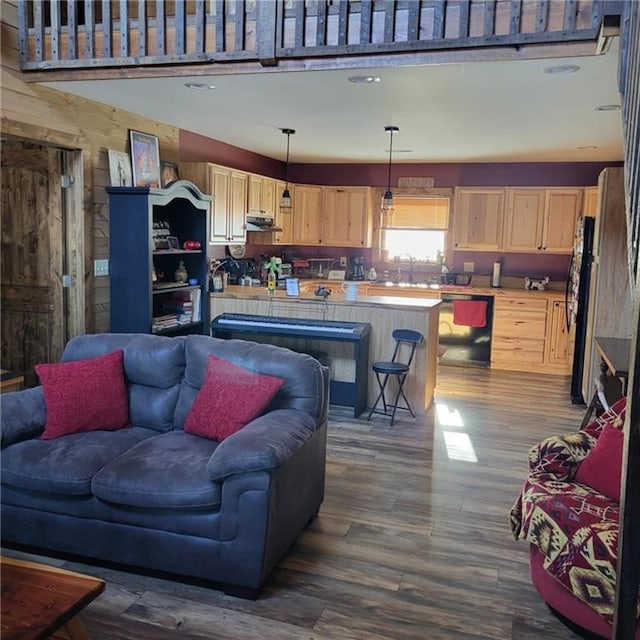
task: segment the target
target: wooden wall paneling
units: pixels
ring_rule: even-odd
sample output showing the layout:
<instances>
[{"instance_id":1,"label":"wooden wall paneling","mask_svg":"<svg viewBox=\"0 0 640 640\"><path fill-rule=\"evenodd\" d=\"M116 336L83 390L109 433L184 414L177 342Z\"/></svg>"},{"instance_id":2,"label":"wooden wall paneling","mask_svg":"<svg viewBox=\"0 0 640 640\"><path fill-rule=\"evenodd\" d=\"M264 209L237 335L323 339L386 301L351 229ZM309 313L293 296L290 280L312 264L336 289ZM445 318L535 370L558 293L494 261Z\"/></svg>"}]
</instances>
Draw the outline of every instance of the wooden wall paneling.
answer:
<instances>
[{"instance_id":1,"label":"wooden wall paneling","mask_svg":"<svg viewBox=\"0 0 640 640\"><path fill-rule=\"evenodd\" d=\"M638 263L638 243L640 239L640 73L638 62L640 58L640 4L628 1L625 5L619 67L621 92L623 96L623 118L625 145L625 169L626 212L628 235L628 265L631 294L633 298L632 345L630 357L630 390L628 398L620 509L620 535L618 543L618 554L616 600L613 637L620 640L630 640L635 637L637 622L637 599L640 577L640 556L638 552L638 541L640 537L640 383L640 344L638 335L640 331L640 271Z\"/></svg>"},{"instance_id":2,"label":"wooden wall paneling","mask_svg":"<svg viewBox=\"0 0 640 640\"><path fill-rule=\"evenodd\" d=\"M163 160L174 161L178 160L178 129L123 111L34 84L26 84L16 69L18 52L7 44L3 36L1 77L2 89L2 134L27 139L70 150L81 150L81 157L74 161L75 171L81 164L83 168L78 192L66 197L77 206L81 200L84 207L75 214L84 216L85 224L84 233L77 228L71 234L84 235L84 256L80 250L75 254L77 279L84 279L84 301L80 291L74 292L74 303L77 309L70 331L79 331L83 323L85 331L108 331L108 278L93 278L93 259L109 257L108 219L103 210L107 201L105 189L109 180L107 150L128 151L128 128L157 135L160 142L160 155ZM3 3L2 34L11 33L11 26L6 24Z\"/></svg>"}]
</instances>

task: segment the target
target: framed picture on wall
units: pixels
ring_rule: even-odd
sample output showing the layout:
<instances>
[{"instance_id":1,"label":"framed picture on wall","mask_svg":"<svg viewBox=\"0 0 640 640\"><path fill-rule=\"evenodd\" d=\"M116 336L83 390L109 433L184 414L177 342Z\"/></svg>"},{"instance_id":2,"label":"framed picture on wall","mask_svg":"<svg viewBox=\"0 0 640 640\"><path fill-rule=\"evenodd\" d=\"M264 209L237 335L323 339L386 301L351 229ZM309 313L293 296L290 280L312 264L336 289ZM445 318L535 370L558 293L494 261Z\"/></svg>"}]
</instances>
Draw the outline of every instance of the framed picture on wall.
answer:
<instances>
[{"instance_id":1,"label":"framed picture on wall","mask_svg":"<svg viewBox=\"0 0 640 640\"><path fill-rule=\"evenodd\" d=\"M110 179L110 186L121 187L130 187L133 185L132 176L132 170L130 157L128 153L116 151L109 149L108 152Z\"/></svg>"},{"instance_id":2,"label":"framed picture on wall","mask_svg":"<svg viewBox=\"0 0 640 640\"><path fill-rule=\"evenodd\" d=\"M161 186L164 188L169 184L179 179L178 167L177 164L163 161L161 164Z\"/></svg>"},{"instance_id":3,"label":"framed picture on wall","mask_svg":"<svg viewBox=\"0 0 640 640\"><path fill-rule=\"evenodd\" d=\"M159 148L157 136L136 131L129 130L133 175L133 185L137 187L144 187L159 188L161 184L160 172Z\"/></svg>"}]
</instances>

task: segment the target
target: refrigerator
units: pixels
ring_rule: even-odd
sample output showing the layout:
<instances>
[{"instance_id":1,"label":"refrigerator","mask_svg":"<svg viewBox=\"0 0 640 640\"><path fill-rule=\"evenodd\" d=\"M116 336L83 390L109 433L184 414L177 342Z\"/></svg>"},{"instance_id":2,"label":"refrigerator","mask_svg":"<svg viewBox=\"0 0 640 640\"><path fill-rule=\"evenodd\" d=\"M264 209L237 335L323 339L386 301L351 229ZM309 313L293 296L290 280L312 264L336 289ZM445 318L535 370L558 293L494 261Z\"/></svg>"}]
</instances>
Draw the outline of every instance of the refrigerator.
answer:
<instances>
[{"instance_id":1,"label":"refrigerator","mask_svg":"<svg viewBox=\"0 0 640 640\"><path fill-rule=\"evenodd\" d=\"M565 310L567 329L570 336L572 328L575 324L575 334L574 353L570 391L572 404L585 404L585 399L582 394L585 359L589 351L587 347L588 309L591 276L594 251L595 217L581 216L577 222L573 250L567 276L565 291Z\"/></svg>"}]
</instances>

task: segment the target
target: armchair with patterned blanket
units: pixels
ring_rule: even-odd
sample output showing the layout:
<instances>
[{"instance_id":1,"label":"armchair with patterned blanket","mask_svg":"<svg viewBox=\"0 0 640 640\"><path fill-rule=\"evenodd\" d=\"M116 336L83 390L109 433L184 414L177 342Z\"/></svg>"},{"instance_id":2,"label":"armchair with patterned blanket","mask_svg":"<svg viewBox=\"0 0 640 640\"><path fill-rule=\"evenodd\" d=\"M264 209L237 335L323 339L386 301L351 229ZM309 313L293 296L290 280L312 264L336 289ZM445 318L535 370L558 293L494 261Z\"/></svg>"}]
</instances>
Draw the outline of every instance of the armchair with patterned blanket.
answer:
<instances>
[{"instance_id":1,"label":"armchair with patterned blanket","mask_svg":"<svg viewBox=\"0 0 640 640\"><path fill-rule=\"evenodd\" d=\"M514 537L530 542L530 572L533 584L550 608L565 622L587 638L611 638L614 611L621 467L626 398L621 399L580 431L543 440L529 451L529 472L521 492L511 511L510 524ZM636 639L640 640L640 630L636 630Z\"/></svg>"}]
</instances>

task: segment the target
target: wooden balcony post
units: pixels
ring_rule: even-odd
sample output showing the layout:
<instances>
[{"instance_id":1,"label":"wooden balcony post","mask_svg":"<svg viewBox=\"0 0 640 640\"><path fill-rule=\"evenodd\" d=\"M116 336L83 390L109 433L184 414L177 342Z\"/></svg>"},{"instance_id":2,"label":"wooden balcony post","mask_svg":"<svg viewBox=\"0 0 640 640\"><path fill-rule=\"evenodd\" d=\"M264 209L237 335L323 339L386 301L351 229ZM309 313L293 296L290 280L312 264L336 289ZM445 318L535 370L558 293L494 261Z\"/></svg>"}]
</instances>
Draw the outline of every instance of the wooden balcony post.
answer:
<instances>
[{"instance_id":1,"label":"wooden balcony post","mask_svg":"<svg viewBox=\"0 0 640 640\"><path fill-rule=\"evenodd\" d=\"M275 51L276 47L276 35L277 15L283 15L283 4L282 0L277 0L274 2L261 2L257 3L258 16L257 23L257 56L262 66L277 66L277 60Z\"/></svg>"}]
</instances>

